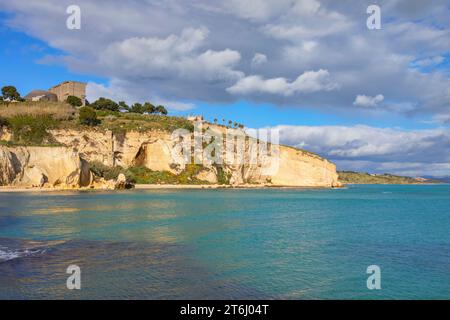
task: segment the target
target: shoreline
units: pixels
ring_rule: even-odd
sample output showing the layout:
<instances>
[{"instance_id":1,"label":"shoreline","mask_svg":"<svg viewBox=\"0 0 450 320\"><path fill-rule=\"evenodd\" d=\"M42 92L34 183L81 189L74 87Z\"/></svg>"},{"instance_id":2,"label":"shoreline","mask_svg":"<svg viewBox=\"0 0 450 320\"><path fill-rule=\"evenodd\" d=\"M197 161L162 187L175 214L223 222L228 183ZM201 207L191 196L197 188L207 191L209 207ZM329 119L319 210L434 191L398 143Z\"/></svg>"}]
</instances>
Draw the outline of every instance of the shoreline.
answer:
<instances>
[{"instance_id":1,"label":"shoreline","mask_svg":"<svg viewBox=\"0 0 450 320\"><path fill-rule=\"evenodd\" d=\"M82 188L76 188L72 189L66 188L47 188L25 187L4 186L0 186L0 193L41 193L64 192L109 192L141 190L162 190L166 189L175 190L203 190L226 189L338 189L340 188L324 186L292 186L248 184L232 186L233 185L220 185L216 184L208 185L203 184L199 185L187 185L165 184L151 184L147 185L143 184L137 184L134 188L123 190L102 189Z\"/></svg>"},{"instance_id":2,"label":"shoreline","mask_svg":"<svg viewBox=\"0 0 450 320\"><path fill-rule=\"evenodd\" d=\"M103 189L81 188L67 189L69 188L48 188L0 186L0 193L42 193L75 192L109 192L141 190L205 190L228 189L342 189L352 185L446 185L446 183L428 183L406 184L373 184L349 183L339 187L317 186L293 186L271 185L263 185L249 184L233 186L229 185L220 185L216 184L208 185L203 184L199 185L186 185L164 184L154 184L152 185L138 184L132 189L121 190Z\"/></svg>"}]
</instances>

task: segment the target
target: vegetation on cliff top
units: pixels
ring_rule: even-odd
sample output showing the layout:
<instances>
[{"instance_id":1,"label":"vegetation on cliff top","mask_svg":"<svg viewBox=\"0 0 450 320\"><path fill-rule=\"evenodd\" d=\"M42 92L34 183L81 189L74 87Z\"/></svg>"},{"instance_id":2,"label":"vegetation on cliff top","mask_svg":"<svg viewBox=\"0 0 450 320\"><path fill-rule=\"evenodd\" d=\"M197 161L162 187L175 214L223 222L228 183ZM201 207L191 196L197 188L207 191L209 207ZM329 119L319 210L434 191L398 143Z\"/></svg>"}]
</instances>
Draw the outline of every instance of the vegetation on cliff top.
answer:
<instances>
[{"instance_id":1,"label":"vegetation on cliff top","mask_svg":"<svg viewBox=\"0 0 450 320\"><path fill-rule=\"evenodd\" d=\"M90 107L85 107L78 109L67 103L57 102L29 102L31 101L9 103L0 101L0 127L6 127L10 129L12 133L13 139L11 143L23 145L45 145L54 144L47 130L56 129L64 129L85 130L94 127L98 130L109 130L116 132L138 131L142 132L156 130L171 132L176 129L183 128L193 132L193 125L191 121L181 117L166 116L157 114L138 114L129 112L125 112L105 110L95 110Z\"/></svg>"},{"instance_id":2,"label":"vegetation on cliff top","mask_svg":"<svg viewBox=\"0 0 450 320\"><path fill-rule=\"evenodd\" d=\"M439 181L428 179L407 177L403 176L399 176L388 174L375 174L363 173L348 171L338 171L339 181L345 184L407 184L440 183Z\"/></svg>"},{"instance_id":3,"label":"vegetation on cliff top","mask_svg":"<svg viewBox=\"0 0 450 320\"><path fill-rule=\"evenodd\" d=\"M87 106L78 109L82 104L81 98L69 96L65 102L37 102L25 101L14 86L6 86L1 89L2 95L0 101L0 127L8 127L12 132L13 139L10 143L25 145L46 145L53 143L47 130L54 129L67 129L84 130L94 127L99 130L109 130L116 132L138 131L142 132L156 130L172 132L177 129L182 128L193 132L193 123L182 117L167 117L168 111L163 105L155 106L149 102L142 103L136 103L130 106L122 101L118 103L110 99L102 97L92 103L86 102Z\"/></svg>"}]
</instances>

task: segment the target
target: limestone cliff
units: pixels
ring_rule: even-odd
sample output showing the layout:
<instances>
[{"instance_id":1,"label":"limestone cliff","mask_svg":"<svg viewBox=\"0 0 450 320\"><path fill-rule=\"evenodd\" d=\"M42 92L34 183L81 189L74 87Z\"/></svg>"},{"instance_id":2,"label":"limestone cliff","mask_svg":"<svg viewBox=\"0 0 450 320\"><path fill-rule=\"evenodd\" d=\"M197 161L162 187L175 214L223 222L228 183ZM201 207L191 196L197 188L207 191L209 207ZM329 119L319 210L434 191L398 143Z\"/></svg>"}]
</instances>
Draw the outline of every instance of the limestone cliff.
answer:
<instances>
[{"instance_id":1,"label":"limestone cliff","mask_svg":"<svg viewBox=\"0 0 450 320\"><path fill-rule=\"evenodd\" d=\"M143 166L155 171L168 171L174 174L180 173L185 167L174 162L172 151L174 144L170 133L163 131L151 131L141 132L133 131L116 134L109 131L91 129L82 131L72 130L54 130L50 132L55 140L66 147L0 147L0 185L39 185L43 174L46 178L48 184L52 185L101 187L105 183L93 177L86 164L95 161L111 167L118 166L125 168L136 166ZM202 169L197 173L197 179L214 184L219 182L220 178L226 177L228 183L235 186L249 184L254 184L278 186L321 187L340 187L335 165L325 159L310 153L290 147L279 146L276 153L264 155L259 161L254 163L232 164L225 163L219 166L213 164L203 163ZM232 150L233 156L237 156L253 147L260 148L259 142L249 140L244 143L243 150ZM223 134L224 127L209 124L215 130ZM276 162L276 170L267 170ZM3 139L9 135L3 132Z\"/></svg>"},{"instance_id":2,"label":"limestone cliff","mask_svg":"<svg viewBox=\"0 0 450 320\"><path fill-rule=\"evenodd\" d=\"M179 173L182 168L173 163L171 151L173 144L170 133L160 131L142 132L131 132L115 135L110 132L100 132L94 130L90 132L66 131L57 131L51 132L57 141L73 148L78 152L82 158L88 161L100 161L109 166L121 166L125 168L132 166L144 166L155 171L169 171L173 173ZM267 184L277 186L340 187L335 165L327 160L313 154L290 147L279 146L279 154L267 157L263 163L236 165L222 165L231 185L254 184ZM214 183L218 182L218 173L217 166L204 164L204 168L198 175L199 179ZM273 162L275 156L278 157L278 169L267 175L264 169ZM250 148L247 143L246 148Z\"/></svg>"},{"instance_id":3,"label":"limestone cliff","mask_svg":"<svg viewBox=\"0 0 450 320\"><path fill-rule=\"evenodd\" d=\"M76 188L90 185L90 177L89 170L86 164L72 148L62 147L8 147L0 146L0 185L28 186L35 187L47 185L53 187Z\"/></svg>"}]
</instances>

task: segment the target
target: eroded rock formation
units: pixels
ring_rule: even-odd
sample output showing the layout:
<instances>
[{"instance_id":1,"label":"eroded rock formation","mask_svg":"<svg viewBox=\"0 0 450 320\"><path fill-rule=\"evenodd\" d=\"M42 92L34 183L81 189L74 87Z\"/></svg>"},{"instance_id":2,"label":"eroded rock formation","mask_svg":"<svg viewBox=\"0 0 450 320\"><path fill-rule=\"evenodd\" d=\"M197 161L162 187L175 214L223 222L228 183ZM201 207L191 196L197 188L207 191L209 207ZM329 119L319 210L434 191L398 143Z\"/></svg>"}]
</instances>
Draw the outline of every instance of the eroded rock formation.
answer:
<instances>
[{"instance_id":1,"label":"eroded rock formation","mask_svg":"<svg viewBox=\"0 0 450 320\"><path fill-rule=\"evenodd\" d=\"M69 188L76 188L90 185L90 178L89 169L86 162L82 160L78 154L73 148L61 147L10 147L0 146L0 185L6 185L40 187L46 185L54 187Z\"/></svg>"},{"instance_id":2,"label":"eroded rock formation","mask_svg":"<svg viewBox=\"0 0 450 320\"><path fill-rule=\"evenodd\" d=\"M135 131L117 134L107 131L92 129L88 131L66 130L50 131L55 140L66 147L0 147L0 185L24 185L31 186L40 185L44 175L47 184L75 187L116 188L116 182L103 181L89 172L88 163L96 161L108 166L119 166L126 168L133 166L144 166L155 171L169 171L178 175L185 167L174 162L172 151L174 144L170 133L158 131L140 132ZM250 184L257 184L278 186L321 187L340 187L335 165L327 160L308 152L285 146L277 146L277 152L273 154L269 152L256 162L245 162L241 164L222 163L219 167L215 164L202 163L202 168L197 175L197 179L213 184L220 182L225 178L229 184L236 186ZM256 141L246 141L242 150L227 150L237 157L253 148L262 148ZM223 133L224 127L214 126L214 130ZM274 171L270 167L275 163L277 164ZM3 138L9 135L3 132Z\"/></svg>"}]
</instances>

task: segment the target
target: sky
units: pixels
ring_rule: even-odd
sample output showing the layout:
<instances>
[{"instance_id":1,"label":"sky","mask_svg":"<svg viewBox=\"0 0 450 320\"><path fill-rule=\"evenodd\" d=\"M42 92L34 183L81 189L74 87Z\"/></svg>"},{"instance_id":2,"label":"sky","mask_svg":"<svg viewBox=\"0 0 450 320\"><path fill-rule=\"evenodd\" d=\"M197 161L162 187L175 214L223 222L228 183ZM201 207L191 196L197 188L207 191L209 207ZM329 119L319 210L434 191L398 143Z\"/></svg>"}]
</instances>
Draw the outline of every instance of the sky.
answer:
<instances>
[{"instance_id":1,"label":"sky","mask_svg":"<svg viewBox=\"0 0 450 320\"><path fill-rule=\"evenodd\" d=\"M274 0L221 1L209 0L134 0L130 1L102 0L42 0L38 1L18 0L12 1L0 0L0 86L15 85L23 95L34 89L46 89L62 81L73 80L88 82L88 100L92 101L102 96L131 103L149 101L167 106L172 115L203 115L207 120L224 119L243 124L250 128L272 128L280 131L281 143L301 147L320 154L336 163L339 169L418 176L450 176L450 1L392 0L388 1ZM81 28L73 30L66 27L69 5L78 5L81 11ZM381 29L369 29L367 7L374 4L380 7Z\"/></svg>"}]
</instances>

